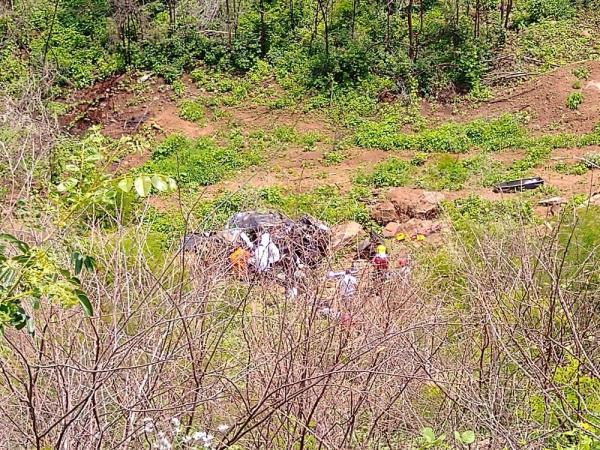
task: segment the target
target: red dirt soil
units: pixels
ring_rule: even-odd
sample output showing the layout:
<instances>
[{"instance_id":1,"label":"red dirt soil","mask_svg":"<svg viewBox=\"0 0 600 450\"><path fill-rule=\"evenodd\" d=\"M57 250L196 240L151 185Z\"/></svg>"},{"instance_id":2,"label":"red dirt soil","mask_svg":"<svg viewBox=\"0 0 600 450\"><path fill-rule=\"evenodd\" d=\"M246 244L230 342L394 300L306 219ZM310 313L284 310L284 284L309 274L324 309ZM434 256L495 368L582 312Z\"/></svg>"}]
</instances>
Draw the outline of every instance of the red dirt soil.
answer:
<instances>
[{"instance_id":1,"label":"red dirt soil","mask_svg":"<svg viewBox=\"0 0 600 450\"><path fill-rule=\"evenodd\" d=\"M475 118L487 118L509 113L525 112L530 115L529 129L535 132L563 131L581 134L591 132L600 119L600 61L591 61L584 63L566 66L544 75L535 78L518 86L504 89L496 93L495 98L490 101L473 106L466 105L455 107L451 105L439 105L433 106L425 103L423 108L424 114L437 121L463 121ZM583 94L584 100L577 110L570 110L566 104L568 96L573 92L578 92L572 85L578 80L573 73L573 69L583 67L588 69L590 73L588 79L582 81L582 87L579 91Z\"/></svg>"}]
</instances>

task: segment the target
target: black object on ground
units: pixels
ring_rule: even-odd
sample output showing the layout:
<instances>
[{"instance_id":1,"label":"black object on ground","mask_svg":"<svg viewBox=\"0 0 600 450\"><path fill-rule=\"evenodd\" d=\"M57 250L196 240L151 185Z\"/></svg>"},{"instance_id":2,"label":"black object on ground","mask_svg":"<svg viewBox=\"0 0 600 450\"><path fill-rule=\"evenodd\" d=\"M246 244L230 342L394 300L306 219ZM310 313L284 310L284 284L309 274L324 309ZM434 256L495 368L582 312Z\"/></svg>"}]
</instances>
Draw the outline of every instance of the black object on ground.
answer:
<instances>
[{"instance_id":1,"label":"black object on ground","mask_svg":"<svg viewBox=\"0 0 600 450\"><path fill-rule=\"evenodd\" d=\"M502 182L497 184L493 186L493 191L498 193L501 192L516 192L538 188L544 184L544 180L539 177L532 177L534 178L529 178L510 181L506 182Z\"/></svg>"}]
</instances>

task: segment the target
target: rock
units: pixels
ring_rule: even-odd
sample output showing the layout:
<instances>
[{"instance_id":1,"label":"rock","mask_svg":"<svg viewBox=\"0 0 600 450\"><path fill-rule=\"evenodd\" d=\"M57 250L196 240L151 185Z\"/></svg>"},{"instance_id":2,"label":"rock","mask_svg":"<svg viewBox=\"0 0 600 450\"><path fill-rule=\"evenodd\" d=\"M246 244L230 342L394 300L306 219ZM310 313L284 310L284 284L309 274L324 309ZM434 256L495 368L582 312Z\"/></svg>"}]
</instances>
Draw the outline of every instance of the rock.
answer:
<instances>
[{"instance_id":1,"label":"rock","mask_svg":"<svg viewBox=\"0 0 600 450\"><path fill-rule=\"evenodd\" d=\"M406 216L409 218L432 219L438 217L441 211L440 204L445 198L444 194L407 188L395 188L388 192L387 196L389 200L395 207L399 217Z\"/></svg>"},{"instance_id":2,"label":"rock","mask_svg":"<svg viewBox=\"0 0 600 450\"><path fill-rule=\"evenodd\" d=\"M589 198L588 203L589 205L593 205L600 206L600 193L595 193L597 194L594 194Z\"/></svg>"},{"instance_id":3,"label":"rock","mask_svg":"<svg viewBox=\"0 0 600 450\"><path fill-rule=\"evenodd\" d=\"M334 249L339 249L351 244L356 244L360 239L366 235L366 234L362 226L356 222L351 221L336 225L331 230L331 244Z\"/></svg>"},{"instance_id":4,"label":"rock","mask_svg":"<svg viewBox=\"0 0 600 450\"><path fill-rule=\"evenodd\" d=\"M149 80L152 75L151 73L147 73L137 79L138 83L143 83Z\"/></svg>"},{"instance_id":5,"label":"rock","mask_svg":"<svg viewBox=\"0 0 600 450\"><path fill-rule=\"evenodd\" d=\"M435 192L424 191L422 194L422 197L416 209L416 216L421 218L428 219L437 217L441 211L440 205L443 200L445 200L445 196L443 194Z\"/></svg>"},{"instance_id":6,"label":"rock","mask_svg":"<svg viewBox=\"0 0 600 450\"><path fill-rule=\"evenodd\" d=\"M383 230L383 236L386 238L391 238L395 237L398 233L402 226L403 225L397 222L391 222L387 224Z\"/></svg>"},{"instance_id":7,"label":"rock","mask_svg":"<svg viewBox=\"0 0 600 450\"><path fill-rule=\"evenodd\" d=\"M551 198L540 200L537 205L544 206L553 206L560 205L566 203L566 199L562 197L551 197Z\"/></svg>"},{"instance_id":8,"label":"rock","mask_svg":"<svg viewBox=\"0 0 600 450\"><path fill-rule=\"evenodd\" d=\"M413 218L407 222L400 225L396 233L401 233L405 234L409 238L413 238L419 235L428 236L438 232L442 229L442 225L440 223L429 220L425 220Z\"/></svg>"},{"instance_id":9,"label":"rock","mask_svg":"<svg viewBox=\"0 0 600 450\"><path fill-rule=\"evenodd\" d=\"M370 215L373 220L380 224L385 224L397 220L398 216L395 207L393 203L389 201L384 201L373 205L370 209Z\"/></svg>"}]
</instances>

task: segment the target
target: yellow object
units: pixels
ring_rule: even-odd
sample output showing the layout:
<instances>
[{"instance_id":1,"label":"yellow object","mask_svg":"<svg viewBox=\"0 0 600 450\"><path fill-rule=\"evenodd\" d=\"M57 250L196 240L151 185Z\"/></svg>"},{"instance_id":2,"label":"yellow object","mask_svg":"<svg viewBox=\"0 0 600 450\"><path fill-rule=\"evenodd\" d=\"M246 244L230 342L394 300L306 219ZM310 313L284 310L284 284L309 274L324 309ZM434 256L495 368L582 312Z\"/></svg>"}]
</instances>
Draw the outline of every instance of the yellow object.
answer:
<instances>
[{"instance_id":1,"label":"yellow object","mask_svg":"<svg viewBox=\"0 0 600 450\"><path fill-rule=\"evenodd\" d=\"M396 236L396 240L399 241L404 241L406 239L406 235L403 233L397 233Z\"/></svg>"},{"instance_id":2,"label":"yellow object","mask_svg":"<svg viewBox=\"0 0 600 450\"><path fill-rule=\"evenodd\" d=\"M387 250L385 246L383 245L378 245L376 249L376 253L379 254L385 255L387 252Z\"/></svg>"},{"instance_id":3,"label":"yellow object","mask_svg":"<svg viewBox=\"0 0 600 450\"><path fill-rule=\"evenodd\" d=\"M425 240L425 236L423 234L419 234L416 236L416 240L418 241L422 241Z\"/></svg>"}]
</instances>

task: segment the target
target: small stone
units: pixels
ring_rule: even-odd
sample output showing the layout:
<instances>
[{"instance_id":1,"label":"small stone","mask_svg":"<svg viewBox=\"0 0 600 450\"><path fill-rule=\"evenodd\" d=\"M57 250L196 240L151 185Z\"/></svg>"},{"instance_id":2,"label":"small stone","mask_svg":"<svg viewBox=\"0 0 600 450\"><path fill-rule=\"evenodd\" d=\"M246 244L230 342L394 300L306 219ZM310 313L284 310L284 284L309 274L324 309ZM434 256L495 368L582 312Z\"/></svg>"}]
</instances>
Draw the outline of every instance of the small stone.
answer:
<instances>
[{"instance_id":1,"label":"small stone","mask_svg":"<svg viewBox=\"0 0 600 450\"><path fill-rule=\"evenodd\" d=\"M362 226L356 222L351 221L336 225L331 230L331 244L334 249L339 249L351 244L357 243L366 234Z\"/></svg>"},{"instance_id":2,"label":"small stone","mask_svg":"<svg viewBox=\"0 0 600 450\"><path fill-rule=\"evenodd\" d=\"M383 230L383 236L386 238L390 238L395 237L398 233L402 225L400 223L396 222L391 222L387 224Z\"/></svg>"}]
</instances>

